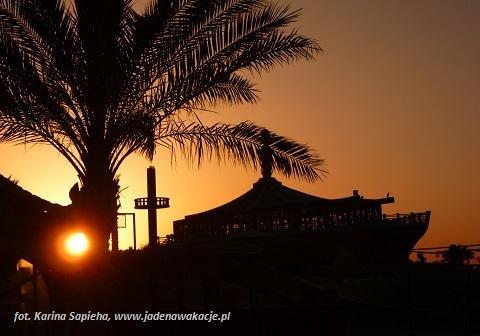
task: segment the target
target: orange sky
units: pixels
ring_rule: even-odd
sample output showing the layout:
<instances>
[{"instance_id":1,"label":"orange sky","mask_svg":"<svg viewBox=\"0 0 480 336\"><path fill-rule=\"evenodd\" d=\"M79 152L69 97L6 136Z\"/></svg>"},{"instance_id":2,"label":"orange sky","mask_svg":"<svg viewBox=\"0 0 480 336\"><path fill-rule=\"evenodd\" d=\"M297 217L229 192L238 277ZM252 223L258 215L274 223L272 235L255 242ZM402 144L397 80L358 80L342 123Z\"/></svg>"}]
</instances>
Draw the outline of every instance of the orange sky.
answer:
<instances>
[{"instance_id":1,"label":"orange sky","mask_svg":"<svg viewBox=\"0 0 480 336\"><path fill-rule=\"evenodd\" d=\"M287 185L315 195L334 198L350 195L355 188L366 197L383 197L388 192L396 197L396 203L385 207L386 213L432 210L430 229L418 245L433 246L455 243L478 243L480 239L480 212L476 209L480 187L478 168L480 164L480 102L478 91L480 87L480 1L455 0L377 1L336 0L326 1L303 0L290 2L294 8L304 8L303 14L297 25L303 33L316 38L325 51L315 62L305 62L281 67L257 79L263 102L255 105L216 108L222 115L203 115L206 121L234 122L251 120L313 147L327 160L328 177L326 181L310 184L278 177ZM159 211L159 234L171 233L173 220L220 205L248 190L260 174L239 167L221 166L214 163L204 165L202 169L189 168L179 158L177 166L171 167L169 153L159 151L153 163L157 169L157 195L171 197L171 209ZM76 181L76 175L63 158L47 147L29 147L0 144L0 173L18 179L21 186L38 195L53 202L69 204L68 190ZM121 185L126 189L121 193L122 211L133 211L133 198L146 196L146 169L150 162L133 156L121 169ZM146 213L139 211L137 216L138 246L146 243ZM120 230L120 248L132 245L131 228ZM143 2L138 1L137 6L141 9Z\"/></svg>"}]
</instances>

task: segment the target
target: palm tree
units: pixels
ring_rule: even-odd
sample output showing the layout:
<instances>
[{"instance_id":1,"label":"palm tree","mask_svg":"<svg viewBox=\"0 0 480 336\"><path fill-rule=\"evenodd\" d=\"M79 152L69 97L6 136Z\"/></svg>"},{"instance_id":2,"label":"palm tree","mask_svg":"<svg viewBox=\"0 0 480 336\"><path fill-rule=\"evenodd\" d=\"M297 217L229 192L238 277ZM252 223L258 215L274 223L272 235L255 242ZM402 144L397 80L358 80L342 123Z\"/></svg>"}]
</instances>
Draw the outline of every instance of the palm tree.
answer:
<instances>
[{"instance_id":1,"label":"palm tree","mask_svg":"<svg viewBox=\"0 0 480 336\"><path fill-rule=\"evenodd\" d=\"M141 15L132 9L132 0L72 1L71 7L61 0L0 0L0 141L4 142L52 145L75 168L81 184L80 195L75 202L88 216L88 222L98 250L107 251L109 235L116 226L117 196L119 189L118 170L124 160L133 153L139 153L152 160L157 146L167 147L173 154L182 153L187 159L201 163L206 159L218 158L256 167L261 143L261 127L249 122L232 125L223 124L203 125L198 117L199 112L223 104L253 103L258 100L257 91L248 74L269 71L277 63L288 63L297 59L311 59L321 50L314 40L286 28L299 17L299 12L261 0L152 0ZM321 159L306 146L272 133L273 165L275 170L286 175L313 181L322 177Z\"/></svg>"},{"instance_id":2,"label":"palm tree","mask_svg":"<svg viewBox=\"0 0 480 336\"><path fill-rule=\"evenodd\" d=\"M457 267L461 267L466 264L470 264L470 260L474 257L474 252L470 250L466 246L451 244L447 251L443 252L442 256L443 260L442 259L443 263L453 266Z\"/></svg>"}]
</instances>

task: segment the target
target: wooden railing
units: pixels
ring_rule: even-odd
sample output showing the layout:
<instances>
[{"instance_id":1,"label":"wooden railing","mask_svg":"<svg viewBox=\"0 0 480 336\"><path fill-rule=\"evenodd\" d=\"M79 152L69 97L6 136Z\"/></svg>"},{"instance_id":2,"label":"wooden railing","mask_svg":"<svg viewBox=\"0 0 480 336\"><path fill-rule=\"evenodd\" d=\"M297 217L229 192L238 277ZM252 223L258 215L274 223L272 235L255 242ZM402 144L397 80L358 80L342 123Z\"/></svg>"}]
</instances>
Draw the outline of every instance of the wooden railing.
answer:
<instances>
[{"instance_id":1,"label":"wooden railing","mask_svg":"<svg viewBox=\"0 0 480 336\"><path fill-rule=\"evenodd\" d=\"M401 214L399 213L391 215L383 215L383 222L385 223L400 224L421 224L426 223L429 221L430 215L430 211L426 211L426 212L419 213Z\"/></svg>"},{"instance_id":2,"label":"wooden railing","mask_svg":"<svg viewBox=\"0 0 480 336\"><path fill-rule=\"evenodd\" d=\"M255 226L248 223L229 224L221 226L215 226L208 222L202 223L183 223L181 230L178 230L177 234L183 236L187 239L197 238L208 239L228 236L235 233L252 231L271 232L306 232L304 231L316 232L332 230L338 230L343 228L379 225L379 226L396 224L401 225L424 224L428 223L430 218L430 211L420 213L400 214L376 216L355 217L348 217L344 215L328 214L324 216L315 216L300 218L300 222L289 223L287 218L281 218L275 219L270 222L264 222Z\"/></svg>"}]
</instances>

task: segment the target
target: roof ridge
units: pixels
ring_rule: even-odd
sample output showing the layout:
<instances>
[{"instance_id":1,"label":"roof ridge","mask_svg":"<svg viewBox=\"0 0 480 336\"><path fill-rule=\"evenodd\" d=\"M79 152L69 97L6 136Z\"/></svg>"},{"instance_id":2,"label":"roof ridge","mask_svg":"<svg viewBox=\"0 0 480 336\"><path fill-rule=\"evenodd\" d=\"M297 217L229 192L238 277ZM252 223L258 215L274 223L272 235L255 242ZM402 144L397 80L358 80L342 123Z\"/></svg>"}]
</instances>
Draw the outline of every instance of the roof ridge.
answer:
<instances>
[{"instance_id":1,"label":"roof ridge","mask_svg":"<svg viewBox=\"0 0 480 336\"><path fill-rule=\"evenodd\" d=\"M2 200L10 198L18 199L22 199L22 201L27 201L38 204L42 203L45 206L54 206L58 205L42 198L38 196L23 188L19 185L10 179L1 174L0 175L0 207Z\"/></svg>"}]
</instances>

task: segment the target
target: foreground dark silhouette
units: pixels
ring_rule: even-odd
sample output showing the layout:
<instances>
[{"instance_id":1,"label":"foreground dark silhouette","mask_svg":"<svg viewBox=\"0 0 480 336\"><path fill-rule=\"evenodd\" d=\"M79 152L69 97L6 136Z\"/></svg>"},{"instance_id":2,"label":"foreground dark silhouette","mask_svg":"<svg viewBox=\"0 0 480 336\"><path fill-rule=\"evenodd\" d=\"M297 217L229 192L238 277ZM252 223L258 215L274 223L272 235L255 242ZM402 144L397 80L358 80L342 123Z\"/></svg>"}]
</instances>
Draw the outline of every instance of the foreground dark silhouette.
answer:
<instances>
[{"instance_id":1,"label":"foreground dark silhouette","mask_svg":"<svg viewBox=\"0 0 480 336\"><path fill-rule=\"evenodd\" d=\"M398 215L394 221L388 220L381 214L381 204L393 202L393 197L375 200L365 199L357 195L338 200L328 200L305 194L283 186L272 175L269 145L264 143L261 165L263 175L251 191L224 206L202 214L199 218L213 223L232 222L226 214L237 218L238 227L228 234L221 225L207 230L218 234L207 238L203 235L208 227L194 216L187 216L192 223L180 223L190 226L191 233L175 228L175 240L164 246L153 244L141 251L128 251L107 255L88 255L70 264L52 253L52 246L47 246L50 238L72 227L79 210L74 203L67 207L59 207L42 200L41 206L21 224L15 226L18 240L22 240L31 250L21 252L10 245L10 252L17 258L24 258L36 264L48 289L52 308L57 312L87 312L92 310L112 314L119 312L174 312L219 310L232 312L236 320L229 324L229 329L246 332L246 322L277 332L305 328L305 332L335 334L345 329L343 309L350 304L339 292L342 276L359 276L363 269L353 269L342 275L337 274L338 268L376 263L370 270L382 269L381 263L399 262L398 267L405 268L409 250L427 229L428 222L419 221L420 217L411 215L408 222L401 221ZM39 199L5 179L6 188L0 190L12 190L5 198L28 207L29 203L35 204ZM240 220L253 214L263 214L264 231L249 232ZM79 334L107 326L89 323L75 327ZM314 271L333 279L326 283L310 277ZM64 328L67 323L47 322L45 328ZM293 206L303 217L295 218L285 212ZM266 221L267 211L277 213L276 220ZM35 215L40 219L35 226L28 225ZM73 202L78 195L73 188L71 195ZM18 213L14 219L20 221L24 214ZM280 213L288 214L284 220L278 217ZM375 246L381 247L382 255L376 252ZM358 218L354 216L359 210L364 215ZM277 220L283 225L272 229ZM29 232L30 236L24 237L21 232Z\"/></svg>"},{"instance_id":2,"label":"foreground dark silhouette","mask_svg":"<svg viewBox=\"0 0 480 336\"><path fill-rule=\"evenodd\" d=\"M433 333L440 335L452 335L480 331L480 312L476 306L479 299L480 275L478 267L460 270L441 264L407 264L314 266L292 257L288 260L269 259L257 254L248 254L220 248L206 248L183 249L165 246L135 251L124 251L105 260L104 269L108 277L92 285L93 274L85 274L85 281L66 295L69 311L99 311L112 313L121 312L210 312L231 312L232 318L228 323L172 322L154 322L71 323L67 326L73 335L102 331L123 334L140 330L149 331L192 332L207 329L212 333L240 335L247 333L254 335L297 332L307 335L364 335L407 334L412 330L414 334ZM36 324L17 324L16 327L31 331L36 329L56 333L69 323L53 321Z\"/></svg>"},{"instance_id":3,"label":"foreground dark silhouette","mask_svg":"<svg viewBox=\"0 0 480 336\"><path fill-rule=\"evenodd\" d=\"M299 256L295 250L287 250L280 254L266 253L233 243L217 244L206 243L202 244L157 246L138 251L125 251L83 264L64 264L52 252L48 233L66 229L71 221L70 207L61 207L47 202L25 191L8 179L1 178L0 198L13 209L19 211L0 226L3 231L1 249L2 256L10 256L10 263L3 257L2 274L6 275L15 271L15 261L20 257L36 264L48 289L50 304L45 310L86 312L97 311L106 313L158 311L163 312L181 312L206 311L231 312L232 320L225 324L112 322L64 323L56 321L36 323L12 323L13 311L21 309L18 294L12 286L11 277L3 278L0 290L2 334L32 333L81 335L102 333L127 334L139 331L191 333L203 329L220 334L259 334L297 332L307 335L381 335L412 330L436 331L437 335L479 330L479 313L475 303L479 301L480 279L478 269L471 266L459 268L448 264L374 264L364 263L324 264ZM32 302L22 304L24 311L36 310ZM12 292L16 299L11 301Z\"/></svg>"}]
</instances>

